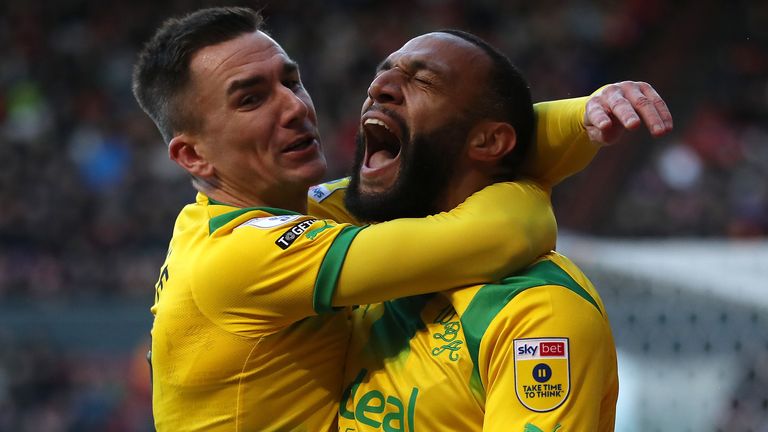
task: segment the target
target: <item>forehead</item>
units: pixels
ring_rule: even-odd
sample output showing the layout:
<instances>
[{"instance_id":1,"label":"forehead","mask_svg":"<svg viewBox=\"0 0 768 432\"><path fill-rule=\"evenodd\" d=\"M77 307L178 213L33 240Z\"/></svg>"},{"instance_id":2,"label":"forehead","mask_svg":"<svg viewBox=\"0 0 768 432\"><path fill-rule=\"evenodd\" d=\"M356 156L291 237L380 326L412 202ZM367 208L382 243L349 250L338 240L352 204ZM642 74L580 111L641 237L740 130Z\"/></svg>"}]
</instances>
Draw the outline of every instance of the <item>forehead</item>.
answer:
<instances>
[{"instance_id":1,"label":"forehead","mask_svg":"<svg viewBox=\"0 0 768 432\"><path fill-rule=\"evenodd\" d=\"M193 76L201 77L206 76L227 79L245 71L268 69L272 67L282 67L283 63L290 62L289 57L278 43L261 31L244 34L232 39L218 44L205 47L196 52L192 57L190 63L190 69Z\"/></svg>"},{"instance_id":2,"label":"forehead","mask_svg":"<svg viewBox=\"0 0 768 432\"><path fill-rule=\"evenodd\" d=\"M474 44L452 34L436 32L419 36L410 40L398 50L389 56L388 60L393 63L400 62L426 62L430 68L447 75L467 77L466 75L483 73L489 66L490 60L483 50Z\"/></svg>"}]
</instances>

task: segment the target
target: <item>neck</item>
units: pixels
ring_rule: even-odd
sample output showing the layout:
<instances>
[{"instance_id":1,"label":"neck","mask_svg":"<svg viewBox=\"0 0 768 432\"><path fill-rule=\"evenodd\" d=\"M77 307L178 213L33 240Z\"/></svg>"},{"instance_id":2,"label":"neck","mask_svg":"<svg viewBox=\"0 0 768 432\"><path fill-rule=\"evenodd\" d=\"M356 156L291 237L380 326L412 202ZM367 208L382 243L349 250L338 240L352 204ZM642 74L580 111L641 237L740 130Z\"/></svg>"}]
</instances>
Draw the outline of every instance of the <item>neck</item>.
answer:
<instances>
[{"instance_id":1,"label":"neck","mask_svg":"<svg viewBox=\"0 0 768 432\"><path fill-rule=\"evenodd\" d=\"M196 188L213 200L240 208L253 207L267 207L278 208L292 211L303 214L307 213L307 189L291 191L287 190L287 188L276 193L265 192L260 194L246 193L239 193L227 188L217 187L209 184L203 185L195 184Z\"/></svg>"}]
</instances>

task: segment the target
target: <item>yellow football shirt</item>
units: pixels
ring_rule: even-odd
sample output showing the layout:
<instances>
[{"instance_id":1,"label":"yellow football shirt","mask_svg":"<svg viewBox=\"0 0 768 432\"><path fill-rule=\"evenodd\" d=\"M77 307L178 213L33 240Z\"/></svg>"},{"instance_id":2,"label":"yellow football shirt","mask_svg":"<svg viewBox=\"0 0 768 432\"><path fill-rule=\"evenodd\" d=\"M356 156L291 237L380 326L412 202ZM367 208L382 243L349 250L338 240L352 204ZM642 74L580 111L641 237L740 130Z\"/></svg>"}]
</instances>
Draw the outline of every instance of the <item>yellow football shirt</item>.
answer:
<instances>
[{"instance_id":1,"label":"yellow football shirt","mask_svg":"<svg viewBox=\"0 0 768 432\"><path fill-rule=\"evenodd\" d=\"M550 432L613 431L618 384L615 348L603 303L587 278L567 258L552 252L523 272L494 283L440 293L410 297L358 308L353 311L353 333L346 365L345 390L339 408L339 431L447 431Z\"/></svg>"}]
</instances>

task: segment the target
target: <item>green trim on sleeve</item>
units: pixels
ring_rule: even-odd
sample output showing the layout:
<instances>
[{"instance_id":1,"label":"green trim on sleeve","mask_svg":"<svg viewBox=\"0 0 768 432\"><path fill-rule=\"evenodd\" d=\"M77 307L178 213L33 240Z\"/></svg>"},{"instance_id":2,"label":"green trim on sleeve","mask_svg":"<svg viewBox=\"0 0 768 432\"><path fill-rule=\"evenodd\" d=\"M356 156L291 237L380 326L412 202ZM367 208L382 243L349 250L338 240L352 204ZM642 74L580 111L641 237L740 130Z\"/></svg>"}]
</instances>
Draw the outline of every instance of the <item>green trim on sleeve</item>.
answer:
<instances>
[{"instance_id":1,"label":"green trim on sleeve","mask_svg":"<svg viewBox=\"0 0 768 432\"><path fill-rule=\"evenodd\" d=\"M282 209L267 207L250 207L234 210L214 217L209 220L209 236L217 230L238 217L246 213L253 211L263 211L272 215L278 216L285 215L302 215L299 213ZM219 205L228 205L213 200L209 198L210 204Z\"/></svg>"},{"instance_id":2,"label":"green trim on sleeve","mask_svg":"<svg viewBox=\"0 0 768 432\"><path fill-rule=\"evenodd\" d=\"M534 265L518 275L508 277L495 284L487 284L478 291L461 317L461 321L465 336L467 348L473 363L472 377L481 383L478 364L480 344L487 328L499 312L516 296L526 290L537 287L551 285L561 286L575 293L590 303L601 313L600 308L592 296L571 277L568 273L551 261L545 260Z\"/></svg>"},{"instance_id":3,"label":"green trim on sleeve","mask_svg":"<svg viewBox=\"0 0 768 432\"><path fill-rule=\"evenodd\" d=\"M327 252L322 262L315 282L313 298L313 307L316 313L321 314L333 311L332 302L332 298L335 291L342 266L349 248L353 240L365 227L347 226L336 237Z\"/></svg>"}]
</instances>

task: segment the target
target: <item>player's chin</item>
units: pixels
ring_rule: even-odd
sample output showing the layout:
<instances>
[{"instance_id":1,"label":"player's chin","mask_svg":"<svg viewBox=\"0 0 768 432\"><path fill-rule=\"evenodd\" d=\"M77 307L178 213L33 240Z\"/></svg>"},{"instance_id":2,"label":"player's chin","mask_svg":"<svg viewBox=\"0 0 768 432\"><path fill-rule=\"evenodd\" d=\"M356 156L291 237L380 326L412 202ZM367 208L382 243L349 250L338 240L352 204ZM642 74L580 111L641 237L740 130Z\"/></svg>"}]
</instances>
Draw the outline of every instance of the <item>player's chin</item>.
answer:
<instances>
[{"instance_id":1,"label":"player's chin","mask_svg":"<svg viewBox=\"0 0 768 432\"><path fill-rule=\"evenodd\" d=\"M324 179L327 169L327 164L325 158L321 155L320 157L303 163L296 166L285 168L286 171L290 171L290 175L298 183L303 183L310 186L320 183Z\"/></svg>"}]
</instances>

